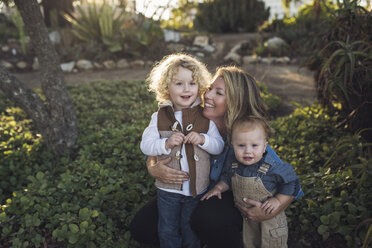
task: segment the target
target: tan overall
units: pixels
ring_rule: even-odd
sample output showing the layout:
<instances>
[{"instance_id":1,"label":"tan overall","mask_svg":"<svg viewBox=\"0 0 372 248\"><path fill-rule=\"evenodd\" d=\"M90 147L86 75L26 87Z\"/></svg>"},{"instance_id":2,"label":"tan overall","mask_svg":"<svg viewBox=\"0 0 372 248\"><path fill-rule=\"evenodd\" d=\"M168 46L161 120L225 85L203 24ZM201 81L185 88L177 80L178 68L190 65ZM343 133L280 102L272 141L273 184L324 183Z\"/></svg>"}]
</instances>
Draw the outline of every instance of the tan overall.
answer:
<instances>
[{"instance_id":1,"label":"tan overall","mask_svg":"<svg viewBox=\"0 0 372 248\"><path fill-rule=\"evenodd\" d=\"M249 220L243 219L243 242L245 248L272 248L287 247L288 229L286 217L284 211L283 211L271 219L258 223ZM243 200L244 197L250 199L262 202L274 195L265 188L260 177L244 177L235 173L232 177L232 188L235 201L250 208ZM259 168L259 171L266 166L268 166L266 172L271 165L265 164ZM260 174L264 176L265 172Z\"/></svg>"}]
</instances>

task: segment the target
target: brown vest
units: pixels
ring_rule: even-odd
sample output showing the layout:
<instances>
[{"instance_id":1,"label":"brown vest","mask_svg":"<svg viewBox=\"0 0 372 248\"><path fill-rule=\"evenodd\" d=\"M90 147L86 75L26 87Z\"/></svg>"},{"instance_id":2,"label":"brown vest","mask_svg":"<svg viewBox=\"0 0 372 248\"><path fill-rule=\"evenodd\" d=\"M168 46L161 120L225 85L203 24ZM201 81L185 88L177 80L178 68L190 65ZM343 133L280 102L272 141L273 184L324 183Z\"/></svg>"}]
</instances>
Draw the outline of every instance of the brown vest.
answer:
<instances>
[{"instance_id":1,"label":"brown vest","mask_svg":"<svg viewBox=\"0 0 372 248\"><path fill-rule=\"evenodd\" d=\"M180 131L186 136L189 132L194 131L198 133L207 133L209 128L209 120L202 115L203 110L201 106L197 106L185 109L182 110L182 123L183 129L174 116L174 109L170 106L166 106L159 109L158 114L158 130L161 138L169 138L174 133ZM188 163L190 179L190 192L194 197L202 192L201 191L207 188L209 184L209 176L210 170L209 155L206 151L189 143L184 145ZM158 156L159 160L172 156L172 160L168 165L169 167L180 170L181 169L180 160L178 157L181 151L182 146L177 146L172 149L170 155L162 155ZM166 184L156 179L155 186L162 188L180 190L182 189L182 184Z\"/></svg>"}]
</instances>

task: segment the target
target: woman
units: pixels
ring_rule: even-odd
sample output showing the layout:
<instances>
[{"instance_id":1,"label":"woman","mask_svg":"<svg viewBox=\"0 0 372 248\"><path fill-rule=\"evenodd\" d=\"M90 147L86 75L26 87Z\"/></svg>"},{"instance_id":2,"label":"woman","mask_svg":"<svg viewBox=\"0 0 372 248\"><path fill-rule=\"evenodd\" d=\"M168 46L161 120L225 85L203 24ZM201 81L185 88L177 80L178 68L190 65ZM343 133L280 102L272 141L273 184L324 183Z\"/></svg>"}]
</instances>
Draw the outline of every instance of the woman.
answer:
<instances>
[{"instance_id":1,"label":"woman","mask_svg":"<svg viewBox=\"0 0 372 248\"><path fill-rule=\"evenodd\" d=\"M205 93L204 98L205 103L203 113L204 116L214 121L222 137L225 137L225 147L222 153L217 156L211 157L210 188L212 188L219 180L223 165L235 157L232 149L227 143L232 124L236 119L244 115L253 115L266 118L267 112L254 79L242 70L235 67L221 67L217 71L210 89ZM294 197L290 197L275 211L270 214L266 214L260 207L261 203L246 199L245 202L254 206L249 209L234 203L231 190L222 194L222 200L216 197L200 202L198 206L195 210L191 219L191 226L193 230L202 242L211 248L226 247L241 247L242 216L256 222L259 222L273 217L288 206ZM149 243L154 244L158 243L157 232L157 211L156 200L154 199L144 206L137 214L132 221L130 229L133 238L142 243ZM165 165L170 162L170 158L157 162L153 159L148 159L147 166L149 172L151 176L166 183L181 183L189 178L187 173L169 168ZM279 160L274 151L269 146L266 150ZM295 194L299 192L300 188L298 184Z\"/></svg>"}]
</instances>

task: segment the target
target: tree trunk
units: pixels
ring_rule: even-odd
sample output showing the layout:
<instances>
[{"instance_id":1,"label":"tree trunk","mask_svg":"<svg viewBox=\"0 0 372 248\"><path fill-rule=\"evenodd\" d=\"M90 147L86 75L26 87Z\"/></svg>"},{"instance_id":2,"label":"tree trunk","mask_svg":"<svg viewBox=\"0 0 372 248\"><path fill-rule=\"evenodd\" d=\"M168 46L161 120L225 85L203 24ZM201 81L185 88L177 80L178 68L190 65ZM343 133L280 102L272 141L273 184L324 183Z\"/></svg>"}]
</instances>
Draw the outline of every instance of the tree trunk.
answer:
<instances>
[{"instance_id":1,"label":"tree trunk","mask_svg":"<svg viewBox=\"0 0 372 248\"><path fill-rule=\"evenodd\" d=\"M41 84L42 90L46 98L44 103L37 94L20 82L3 67L0 66L0 89L18 106L23 109L32 120L36 128L42 135L47 145L52 149L59 154L63 154L66 149L71 149L75 143L77 138L77 123L72 103L69 97L65 84L63 73L61 69L57 53L50 41L44 21L37 0L13 0L19 10L24 22L26 31L30 37L32 45L36 53L40 63L41 73Z\"/></svg>"}]
</instances>

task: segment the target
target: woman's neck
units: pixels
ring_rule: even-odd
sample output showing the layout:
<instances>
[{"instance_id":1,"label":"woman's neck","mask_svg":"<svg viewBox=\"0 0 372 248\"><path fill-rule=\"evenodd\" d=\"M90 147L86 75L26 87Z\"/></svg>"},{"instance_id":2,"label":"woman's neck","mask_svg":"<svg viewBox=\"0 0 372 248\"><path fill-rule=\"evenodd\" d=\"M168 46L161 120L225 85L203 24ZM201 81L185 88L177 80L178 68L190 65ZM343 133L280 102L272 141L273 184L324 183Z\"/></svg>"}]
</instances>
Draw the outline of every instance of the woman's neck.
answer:
<instances>
[{"instance_id":1,"label":"woman's neck","mask_svg":"<svg viewBox=\"0 0 372 248\"><path fill-rule=\"evenodd\" d=\"M216 125L219 132L222 137L225 137L226 135L226 127L225 123L224 118L218 118L220 119L216 119L212 120Z\"/></svg>"}]
</instances>

